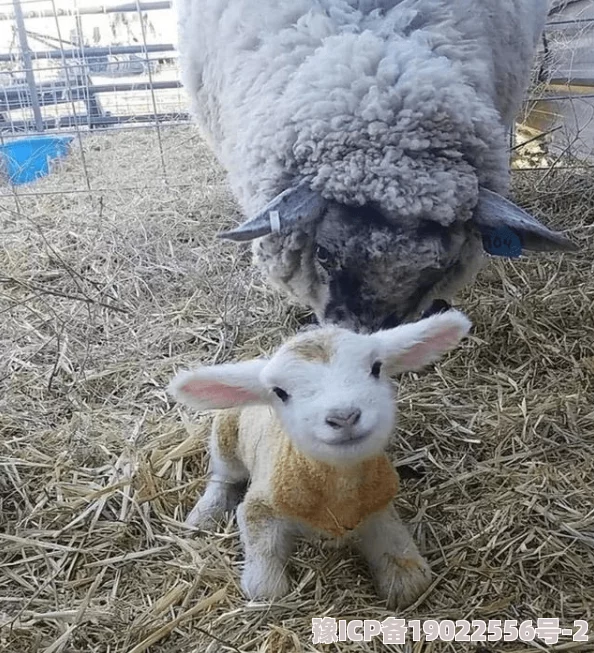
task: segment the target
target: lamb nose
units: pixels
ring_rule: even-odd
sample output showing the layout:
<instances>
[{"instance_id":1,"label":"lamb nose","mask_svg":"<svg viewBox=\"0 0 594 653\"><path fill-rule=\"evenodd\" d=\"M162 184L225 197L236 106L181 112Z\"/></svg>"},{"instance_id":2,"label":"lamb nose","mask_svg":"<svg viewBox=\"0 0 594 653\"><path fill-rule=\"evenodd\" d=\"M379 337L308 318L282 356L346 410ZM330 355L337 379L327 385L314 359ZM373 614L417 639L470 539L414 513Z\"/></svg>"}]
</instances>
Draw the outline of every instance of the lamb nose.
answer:
<instances>
[{"instance_id":1,"label":"lamb nose","mask_svg":"<svg viewBox=\"0 0 594 653\"><path fill-rule=\"evenodd\" d=\"M356 410L342 411L334 411L328 414L326 419L326 423L333 428L338 429L357 424L361 416L361 410L355 409Z\"/></svg>"}]
</instances>

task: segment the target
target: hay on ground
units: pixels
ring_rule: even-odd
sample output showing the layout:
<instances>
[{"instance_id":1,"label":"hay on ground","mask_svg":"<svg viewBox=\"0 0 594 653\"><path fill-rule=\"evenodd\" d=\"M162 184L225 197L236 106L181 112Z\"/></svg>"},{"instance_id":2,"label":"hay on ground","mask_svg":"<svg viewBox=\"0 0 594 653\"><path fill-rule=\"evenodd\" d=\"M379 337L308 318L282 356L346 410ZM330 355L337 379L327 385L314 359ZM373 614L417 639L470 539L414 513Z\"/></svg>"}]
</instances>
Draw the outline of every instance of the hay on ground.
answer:
<instances>
[{"instance_id":1,"label":"hay on ground","mask_svg":"<svg viewBox=\"0 0 594 653\"><path fill-rule=\"evenodd\" d=\"M246 603L237 587L242 558L234 519L215 532L189 537L180 523L204 486L207 461L205 420L171 404L163 389L176 369L194 362L244 358L268 351L298 327L294 310L266 286L250 266L249 250L214 239L216 233L239 217L221 172L192 128L162 129L160 145L153 130L90 135L76 142L72 155L48 178L16 198L5 189L0 208L0 649L14 653L131 653L386 650L379 637L367 643L315 647L311 642L311 617L382 619L390 615L375 595L365 567L352 556L311 544L299 545L291 565L295 591L273 605ZM432 565L435 582L423 603L402 613L405 618L528 619L559 617L564 625L594 617L594 178L588 170L568 171L519 171L515 173L515 195L555 227L567 228L584 249L577 255L536 255L516 261L494 261L459 302L475 322L472 338L432 371L402 379L400 428L389 451L395 464L415 469L416 475L405 479L398 506ZM477 650L473 644L435 642L415 644L415 652ZM482 650L521 651L527 643L485 644ZM576 642L561 650L594 650Z\"/></svg>"}]
</instances>

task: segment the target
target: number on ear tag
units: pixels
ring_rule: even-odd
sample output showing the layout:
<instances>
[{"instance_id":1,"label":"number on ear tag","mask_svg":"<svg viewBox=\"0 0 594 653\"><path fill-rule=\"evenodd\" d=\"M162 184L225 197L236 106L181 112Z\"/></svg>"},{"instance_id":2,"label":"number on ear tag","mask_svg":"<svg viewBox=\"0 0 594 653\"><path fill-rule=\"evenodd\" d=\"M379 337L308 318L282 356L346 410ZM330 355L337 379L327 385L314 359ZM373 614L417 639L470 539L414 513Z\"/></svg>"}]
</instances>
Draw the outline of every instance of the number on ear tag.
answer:
<instances>
[{"instance_id":1,"label":"number on ear tag","mask_svg":"<svg viewBox=\"0 0 594 653\"><path fill-rule=\"evenodd\" d=\"M518 258L522 253L522 242L520 237L513 231L505 227L494 229L493 228L484 231L482 235L483 243L483 247L486 252L494 256L499 256L511 258Z\"/></svg>"}]
</instances>

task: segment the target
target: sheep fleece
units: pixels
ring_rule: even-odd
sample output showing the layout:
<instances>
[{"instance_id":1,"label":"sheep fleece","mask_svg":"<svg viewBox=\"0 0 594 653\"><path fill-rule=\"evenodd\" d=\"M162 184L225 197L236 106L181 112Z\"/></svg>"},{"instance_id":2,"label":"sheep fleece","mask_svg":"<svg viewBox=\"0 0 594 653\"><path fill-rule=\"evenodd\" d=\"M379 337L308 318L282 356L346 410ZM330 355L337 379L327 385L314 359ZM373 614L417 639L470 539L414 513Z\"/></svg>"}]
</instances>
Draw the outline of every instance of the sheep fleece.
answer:
<instances>
[{"instance_id":1,"label":"sheep fleece","mask_svg":"<svg viewBox=\"0 0 594 653\"><path fill-rule=\"evenodd\" d=\"M359 206L371 201L402 222L428 214L445 226L471 211L477 200L477 182L503 194L508 190L508 159L506 133L519 107L529 76L534 53L547 13L547 0L257 0L177 0L180 57L183 83L189 93L192 112L218 158L228 171L230 184L246 215L256 212L295 178L305 178L328 199Z\"/></svg>"}]
</instances>

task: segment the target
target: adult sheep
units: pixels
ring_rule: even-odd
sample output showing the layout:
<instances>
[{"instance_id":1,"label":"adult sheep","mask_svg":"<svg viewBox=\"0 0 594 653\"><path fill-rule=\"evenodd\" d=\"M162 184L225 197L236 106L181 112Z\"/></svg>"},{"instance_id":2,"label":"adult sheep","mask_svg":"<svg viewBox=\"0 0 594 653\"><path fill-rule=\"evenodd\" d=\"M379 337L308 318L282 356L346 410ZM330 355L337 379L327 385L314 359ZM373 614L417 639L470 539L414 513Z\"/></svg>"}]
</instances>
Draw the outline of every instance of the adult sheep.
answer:
<instances>
[{"instance_id":1,"label":"adult sheep","mask_svg":"<svg viewBox=\"0 0 594 653\"><path fill-rule=\"evenodd\" d=\"M222 236L238 241L253 241L255 261L268 278L296 301L312 308L319 320L362 331L390 327L431 310L435 300L449 300L476 275L489 253L516 256L523 250L569 250L575 247L562 235L552 231L507 199L509 176L508 133L521 102L548 10L548 0L225 0L177 0L179 48L182 81L189 94L192 113L227 173L231 188L249 220Z\"/></svg>"}]
</instances>

